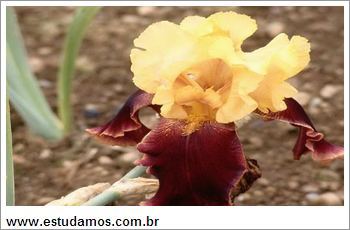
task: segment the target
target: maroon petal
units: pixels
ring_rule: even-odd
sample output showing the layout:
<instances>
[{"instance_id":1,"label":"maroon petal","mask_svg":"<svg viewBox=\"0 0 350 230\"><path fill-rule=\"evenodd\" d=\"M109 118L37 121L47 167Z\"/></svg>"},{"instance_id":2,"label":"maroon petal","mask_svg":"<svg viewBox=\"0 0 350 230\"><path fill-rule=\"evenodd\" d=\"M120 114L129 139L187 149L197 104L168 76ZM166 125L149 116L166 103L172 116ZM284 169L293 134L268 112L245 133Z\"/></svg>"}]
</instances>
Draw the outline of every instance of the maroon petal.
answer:
<instances>
[{"instance_id":1,"label":"maroon petal","mask_svg":"<svg viewBox=\"0 0 350 230\"><path fill-rule=\"evenodd\" d=\"M286 110L278 112L263 113L259 111L256 112L263 117L268 120L280 120L291 124L299 128L299 135L293 150L294 154L294 159L299 160L301 156L307 152L307 151L311 151L312 157L314 160L322 162L327 162L334 159L342 157L344 153L343 147L337 146L330 143L325 140L323 134L317 131L309 118L303 109L298 102L291 98L286 98L285 101L287 108Z\"/></svg>"},{"instance_id":2,"label":"maroon petal","mask_svg":"<svg viewBox=\"0 0 350 230\"><path fill-rule=\"evenodd\" d=\"M252 159L246 158L247 165L247 169L237 184L232 188L230 192L231 202L233 203L235 198L239 195L248 191L253 184L257 179L261 177L261 171L259 166L256 160Z\"/></svg>"},{"instance_id":3,"label":"maroon petal","mask_svg":"<svg viewBox=\"0 0 350 230\"><path fill-rule=\"evenodd\" d=\"M187 123L177 120L162 119L156 128L149 133L137 147L139 151L145 153L144 157L139 161L142 165L150 167L149 172L157 177L160 182L160 186L155 196L150 200L146 202L146 205L230 205L229 193L231 188L237 184L247 169L247 164L239 140L233 127L211 122L206 122L196 131L187 135L183 133Z\"/></svg>"},{"instance_id":4,"label":"maroon petal","mask_svg":"<svg viewBox=\"0 0 350 230\"><path fill-rule=\"evenodd\" d=\"M129 98L121 109L115 117L110 121L104 125L98 127L87 129L86 131L93 135L103 142L112 145L134 145L140 142L142 139L150 130L140 122L138 115L139 110L147 106L150 106L152 101L153 95L152 95L140 90L138 90Z\"/></svg>"}]
</instances>

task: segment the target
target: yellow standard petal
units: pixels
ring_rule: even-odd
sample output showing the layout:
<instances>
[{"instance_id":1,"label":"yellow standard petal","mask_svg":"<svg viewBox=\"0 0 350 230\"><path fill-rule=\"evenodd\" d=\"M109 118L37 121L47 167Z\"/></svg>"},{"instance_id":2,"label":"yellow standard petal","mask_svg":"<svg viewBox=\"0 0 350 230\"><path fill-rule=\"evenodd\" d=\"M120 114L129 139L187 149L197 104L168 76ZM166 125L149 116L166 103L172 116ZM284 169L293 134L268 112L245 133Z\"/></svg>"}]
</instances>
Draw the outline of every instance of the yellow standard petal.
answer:
<instances>
[{"instance_id":1,"label":"yellow standard petal","mask_svg":"<svg viewBox=\"0 0 350 230\"><path fill-rule=\"evenodd\" d=\"M201 37L202 36L207 35L213 32L213 24L204 17L198 16L189 16L185 18L184 18L180 24L180 26L181 28L197 37Z\"/></svg>"},{"instance_id":2,"label":"yellow standard petal","mask_svg":"<svg viewBox=\"0 0 350 230\"><path fill-rule=\"evenodd\" d=\"M265 75L264 79L256 90L250 94L258 103L258 109L264 112L272 111L274 112L286 109L286 106L283 100L286 98L294 96L297 92L296 88L283 81L294 76L306 67L310 60L310 45L305 38L298 36L293 36L290 41L287 35L281 33L266 46L260 49L246 55L246 60L251 69L259 71Z\"/></svg>"},{"instance_id":3,"label":"yellow standard petal","mask_svg":"<svg viewBox=\"0 0 350 230\"><path fill-rule=\"evenodd\" d=\"M235 49L240 50L242 45L243 41L254 33L257 29L257 25L255 20L250 17L246 15L240 14L233 12L221 12L211 15L208 20L212 21L215 26L217 30L228 34L233 41L235 45Z\"/></svg>"},{"instance_id":4,"label":"yellow standard petal","mask_svg":"<svg viewBox=\"0 0 350 230\"><path fill-rule=\"evenodd\" d=\"M161 115L167 118L186 119L189 124L189 133L204 121L213 120L222 123L236 122L248 115L257 108L264 112L271 111L280 111L286 108L284 98L294 96L297 90L284 81L298 73L306 67L310 60L310 45L306 39L300 36L293 36L290 40L286 34L280 34L264 47L248 53L241 50L242 42L253 34L257 28L256 22L248 16L232 12L219 12L208 17L194 16L185 17L179 25L165 21L150 25L134 42L135 47L131 51L131 69L134 75L133 80L136 86L145 91L154 94L152 103L161 105Z\"/></svg>"},{"instance_id":5,"label":"yellow standard petal","mask_svg":"<svg viewBox=\"0 0 350 230\"><path fill-rule=\"evenodd\" d=\"M171 82L176 78L179 73L193 64L197 60L200 58L200 54L196 49L196 39L191 34L181 29L178 25L165 21L153 24L146 29L134 42L134 43L137 48L132 49L130 57L131 59L131 69L134 74L133 80L136 86L144 90L149 93L155 93L158 86Z\"/></svg>"}]
</instances>

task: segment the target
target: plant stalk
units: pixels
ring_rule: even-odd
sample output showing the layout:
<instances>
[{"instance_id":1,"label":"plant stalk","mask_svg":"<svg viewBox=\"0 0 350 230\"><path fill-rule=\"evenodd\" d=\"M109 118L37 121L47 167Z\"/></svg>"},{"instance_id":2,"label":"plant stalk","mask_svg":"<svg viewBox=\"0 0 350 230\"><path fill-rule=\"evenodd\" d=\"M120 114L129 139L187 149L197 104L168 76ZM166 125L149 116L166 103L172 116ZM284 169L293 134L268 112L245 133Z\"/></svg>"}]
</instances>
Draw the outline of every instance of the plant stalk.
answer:
<instances>
[{"instance_id":1,"label":"plant stalk","mask_svg":"<svg viewBox=\"0 0 350 230\"><path fill-rule=\"evenodd\" d=\"M14 175L13 158L12 153L13 155L12 146L12 133L11 128L10 113L9 102L7 97L6 101L7 105L6 114L6 205L8 206L12 206L15 204L14 183Z\"/></svg>"},{"instance_id":2,"label":"plant stalk","mask_svg":"<svg viewBox=\"0 0 350 230\"><path fill-rule=\"evenodd\" d=\"M117 193L113 191L113 186L117 184L119 182L126 179L130 179L138 177L139 177L146 172L147 167L141 166L136 166L123 177L118 181L114 183L111 187L95 197L83 204L81 205L86 206L103 206L115 201L120 198L120 194Z\"/></svg>"},{"instance_id":3,"label":"plant stalk","mask_svg":"<svg viewBox=\"0 0 350 230\"><path fill-rule=\"evenodd\" d=\"M62 58L59 69L58 78L58 108L59 116L63 124L64 133L67 134L71 130L72 122L72 111L70 99L72 85L72 81L75 69L75 63L81 44L83 38L85 34L87 28L94 17L101 8L101 7L90 7L82 7L78 8L76 12L72 23L70 24L66 38L65 37L64 48Z\"/></svg>"}]
</instances>

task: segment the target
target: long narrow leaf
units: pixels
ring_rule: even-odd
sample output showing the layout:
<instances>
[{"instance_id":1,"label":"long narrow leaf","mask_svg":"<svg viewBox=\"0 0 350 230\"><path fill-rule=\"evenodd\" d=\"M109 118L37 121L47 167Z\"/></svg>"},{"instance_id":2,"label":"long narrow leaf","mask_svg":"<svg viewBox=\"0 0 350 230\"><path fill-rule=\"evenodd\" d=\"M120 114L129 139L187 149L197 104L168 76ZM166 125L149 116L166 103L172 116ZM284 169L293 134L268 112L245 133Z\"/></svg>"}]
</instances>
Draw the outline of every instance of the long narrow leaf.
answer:
<instances>
[{"instance_id":1,"label":"long narrow leaf","mask_svg":"<svg viewBox=\"0 0 350 230\"><path fill-rule=\"evenodd\" d=\"M72 115L70 99L71 89L71 83L73 78L75 67L75 61L83 38L85 34L87 28L93 18L101 7L82 7L77 9L76 13L72 22L68 30L68 33L65 39L65 41L62 59L59 70L58 79L59 77L58 90L58 102L59 116L63 123L65 133L69 132L71 128L72 122Z\"/></svg>"},{"instance_id":2,"label":"long narrow leaf","mask_svg":"<svg viewBox=\"0 0 350 230\"><path fill-rule=\"evenodd\" d=\"M6 100L7 105L6 116L6 205L10 206L14 205L15 200L14 189L14 173L13 167L12 146L12 134L11 129L10 114L10 110L8 102L8 97Z\"/></svg>"},{"instance_id":3,"label":"long narrow leaf","mask_svg":"<svg viewBox=\"0 0 350 230\"><path fill-rule=\"evenodd\" d=\"M6 75L8 83L10 95L10 101L32 131L48 139L58 139L63 136L62 125L50 108L33 74L32 73L27 60L27 56L24 45L14 11L11 7L7 7L6 12L6 40L7 44L6 51Z\"/></svg>"}]
</instances>

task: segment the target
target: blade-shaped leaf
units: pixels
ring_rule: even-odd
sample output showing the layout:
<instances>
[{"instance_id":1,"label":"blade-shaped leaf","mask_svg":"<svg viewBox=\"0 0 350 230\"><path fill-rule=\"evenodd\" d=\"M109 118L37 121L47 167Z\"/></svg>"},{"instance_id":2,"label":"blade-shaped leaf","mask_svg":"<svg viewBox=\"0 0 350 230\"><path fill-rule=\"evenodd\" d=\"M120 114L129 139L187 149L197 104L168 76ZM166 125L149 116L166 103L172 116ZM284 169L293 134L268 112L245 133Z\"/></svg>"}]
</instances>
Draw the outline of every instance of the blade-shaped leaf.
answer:
<instances>
[{"instance_id":1,"label":"blade-shaped leaf","mask_svg":"<svg viewBox=\"0 0 350 230\"><path fill-rule=\"evenodd\" d=\"M11 7L6 7L6 39L7 43L6 52L6 74L9 88L10 100L12 104L32 131L48 139L59 139L63 135L61 122L57 118L49 106L38 84L36 79L32 73L27 60L27 56L24 45L14 11Z\"/></svg>"},{"instance_id":2,"label":"blade-shaped leaf","mask_svg":"<svg viewBox=\"0 0 350 230\"><path fill-rule=\"evenodd\" d=\"M6 205L10 206L15 204L14 203L15 199L14 190L14 173L13 167L12 146L12 134L11 129L10 114L10 110L8 102L8 99L6 99L7 106L6 115Z\"/></svg>"},{"instance_id":3,"label":"blade-shaped leaf","mask_svg":"<svg viewBox=\"0 0 350 230\"><path fill-rule=\"evenodd\" d=\"M72 22L70 25L65 41L61 64L60 65L58 77L58 105L59 115L64 127L64 131L67 133L71 129L72 117L70 98L71 90L71 83L73 78L75 67L75 61L83 38L85 34L87 28L93 18L101 7L93 7L81 7L77 9L76 13Z\"/></svg>"}]
</instances>

